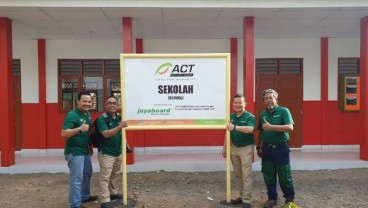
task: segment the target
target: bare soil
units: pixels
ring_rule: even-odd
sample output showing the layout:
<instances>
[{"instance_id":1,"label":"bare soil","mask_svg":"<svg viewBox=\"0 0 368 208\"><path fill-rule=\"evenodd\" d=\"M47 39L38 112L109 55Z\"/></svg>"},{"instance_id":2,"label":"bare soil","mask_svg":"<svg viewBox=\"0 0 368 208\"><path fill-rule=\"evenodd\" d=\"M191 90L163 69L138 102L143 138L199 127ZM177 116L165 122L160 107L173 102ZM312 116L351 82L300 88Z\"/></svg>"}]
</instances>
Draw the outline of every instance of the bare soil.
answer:
<instances>
[{"instance_id":1,"label":"bare soil","mask_svg":"<svg viewBox=\"0 0 368 208\"><path fill-rule=\"evenodd\" d=\"M220 202L226 199L226 172L172 172L156 171L158 172L128 173L128 207L147 208L180 208L184 207L195 208L223 208L232 206L222 205ZM368 208L368 168L361 169L330 170L308 171L293 171L296 193L296 202L300 207L309 208ZM0 208L27 208L34 207L57 208L68 207L67 199L68 195L68 173L62 173L52 174L46 173L38 174L0 174ZM260 172L253 172L253 207L261 207L267 198L266 189ZM98 173L94 173L92 180L92 194L98 194ZM234 178L232 178L232 198L237 197L237 189ZM83 205L94 208L101 206L98 202L90 202ZM279 199L277 207L282 207L283 203L282 194L279 190ZM123 207L120 201L114 201L115 207Z\"/></svg>"}]
</instances>

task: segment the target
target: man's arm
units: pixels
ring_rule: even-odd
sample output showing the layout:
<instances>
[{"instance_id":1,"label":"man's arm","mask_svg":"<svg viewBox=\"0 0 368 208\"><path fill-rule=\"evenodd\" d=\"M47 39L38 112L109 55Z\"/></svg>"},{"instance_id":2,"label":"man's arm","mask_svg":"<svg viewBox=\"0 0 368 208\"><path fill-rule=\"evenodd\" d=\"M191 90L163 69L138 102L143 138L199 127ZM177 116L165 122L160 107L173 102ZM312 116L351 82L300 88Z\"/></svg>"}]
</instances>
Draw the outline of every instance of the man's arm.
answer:
<instances>
[{"instance_id":1,"label":"man's arm","mask_svg":"<svg viewBox=\"0 0 368 208\"><path fill-rule=\"evenodd\" d=\"M225 133L223 146L222 155L225 159L226 157L226 135Z\"/></svg>"},{"instance_id":2,"label":"man's arm","mask_svg":"<svg viewBox=\"0 0 368 208\"><path fill-rule=\"evenodd\" d=\"M256 147L257 145L257 147L261 147L262 145L261 132L263 130L260 130L258 134L258 139Z\"/></svg>"},{"instance_id":3,"label":"man's arm","mask_svg":"<svg viewBox=\"0 0 368 208\"><path fill-rule=\"evenodd\" d=\"M62 137L66 138L66 139L71 137L75 135L81 131L79 131L80 127L79 127L72 129L62 129L61 134Z\"/></svg>"},{"instance_id":4,"label":"man's arm","mask_svg":"<svg viewBox=\"0 0 368 208\"><path fill-rule=\"evenodd\" d=\"M127 122L125 121L121 121L119 125L114 128L107 130L102 131L101 133L104 137L105 138L109 138L113 136L118 133L121 129L128 126Z\"/></svg>"},{"instance_id":5,"label":"man's arm","mask_svg":"<svg viewBox=\"0 0 368 208\"><path fill-rule=\"evenodd\" d=\"M293 131L294 123L290 112L286 107L282 115L282 120L283 124L281 125L271 125L271 124L267 122L265 118L263 118L264 123L262 124L262 128L265 130L269 131L284 132L289 132Z\"/></svg>"},{"instance_id":6,"label":"man's arm","mask_svg":"<svg viewBox=\"0 0 368 208\"><path fill-rule=\"evenodd\" d=\"M232 131L239 131L245 133L253 133L254 129L254 127L252 126L238 126L234 125L230 122L228 122L227 126L227 130Z\"/></svg>"},{"instance_id":7,"label":"man's arm","mask_svg":"<svg viewBox=\"0 0 368 208\"><path fill-rule=\"evenodd\" d=\"M81 126L74 128L66 129L62 129L61 134L61 136L65 138L69 138L81 132L85 132L89 130L89 126L84 120L84 122Z\"/></svg>"},{"instance_id":8,"label":"man's arm","mask_svg":"<svg viewBox=\"0 0 368 208\"><path fill-rule=\"evenodd\" d=\"M250 126L234 126L234 130L239 131L245 133L253 133L254 129L254 127Z\"/></svg>"},{"instance_id":9,"label":"man's arm","mask_svg":"<svg viewBox=\"0 0 368 208\"><path fill-rule=\"evenodd\" d=\"M263 130L270 131L284 132L288 132L293 131L293 126L294 128L293 124L277 125L272 125L269 123L264 119L264 123L262 125Z\"/></svg>"},{"instance_id":10,"label":"man's arm","mask_svg":"<svg viewBox=\"0 0 368 208\"><path fill-rule=\"evenodd\" d=\"M257 154L261 159L262 157L262 152L261 148L262 144L261 133L262 130L260 130L258 134L258 143L256 147Z\"/></svg>"}]
</instances>

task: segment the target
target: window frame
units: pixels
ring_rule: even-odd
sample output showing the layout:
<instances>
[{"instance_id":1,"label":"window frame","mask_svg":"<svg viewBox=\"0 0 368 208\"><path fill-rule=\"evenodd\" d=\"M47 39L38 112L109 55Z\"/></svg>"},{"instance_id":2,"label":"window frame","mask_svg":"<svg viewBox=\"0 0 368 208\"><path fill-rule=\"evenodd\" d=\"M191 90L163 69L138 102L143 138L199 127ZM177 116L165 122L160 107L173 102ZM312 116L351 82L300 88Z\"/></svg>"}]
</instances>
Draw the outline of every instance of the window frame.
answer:
<instances>
[{"instance_id":1,"label":"window frame","mask_svg":"<svg viewBox=\"0 0 368 208\"><path fill-rule=\"evenodd\" d=\"M59 75L58 80L58 101L59 111L62 112L67 112L73 109L73 105L74 106L76 105L75 101L73 101L72 106L72 108L64 110L63 107L63 97L62 80L77 80L78 84L77 92L81 92L81 80L80 76L67 76L63 77Z\"/></svg>"},{"instance_id":2,"label":"window frame","mask_svg":"<svg viewBox=\"0 0 368 208\"><path fill-rule=\"evenodd\" d=\"M255 76L269 76L290 75L298 75L303 74L304 68L304 59L302 58L256 58L255 61ZM281 66L283 61L298 61L299 63L299 67L297 71L296 72L298 73L284 73L288 71L288 70L283 69ZM268 66L272 66L273 63L276 68L271 68ZM291 64L291 63L292 62L288 63ZM266 69L269 68L268 70Z\"/></svg>"},{"instance_id":3,"label":"window frame","mask_svg":"<svg viewBox=\"0 0 368 208\"><path fill-rule=\"evenodd\" d=\"M360 57L338 57L337 64L337 76L338 80L337 95L337 101L339 104L339 108L340 110L345 112L348 111L352 111L350 110L346 110L343 103L345 102L345 93L343 84L344 80L343 82L344 77L349 76L355 76L360 77ZM349 60L349 58L352 62L353 60L357 61L356 66L356 71L353 71L345 70L345 73L342 72L342 66L339 64L342 64L343 60Z\"/></svg>"},{"instance_id":4,"label":"window frame","mask_svg":"<svg viewBox=\"0 0 368 208\"><path fill-rule=\"evenodd\" d=\"M103 86L102 93L102 98L96 98L98 99L102 99L104 104L104 101L109 95L108 96L108 91L107 80L110 79L115 79L120 80L120 67L119 68L119 75L116 75L106 74L106 68L105 70L106 62L113 61L118 61L120 66L120 60L118 59L59 59L57 60L58 72L58 106L59 112L63 112L65 113L73 109L73 106L70 110L69 108L64 110L63 107L63 96L62 81L65 80L78 80L78 93L82 91L83 90L83 86L84 78L87 77L101 77ZM93 75L83 74L83 61L101 61L102 63L102 72L100 76L97 75ZM61 63L64 61L73 61L80 62L78 72L73 75L63 75L61 71ZM104 105L100 107L97 102L97 110L90 110L93 112L103 112L104 110ZM85 91L95 91L93 90L88 90L88 89ZM99 107L103 110L99 111Z\"/></svg>"}]
</instances>

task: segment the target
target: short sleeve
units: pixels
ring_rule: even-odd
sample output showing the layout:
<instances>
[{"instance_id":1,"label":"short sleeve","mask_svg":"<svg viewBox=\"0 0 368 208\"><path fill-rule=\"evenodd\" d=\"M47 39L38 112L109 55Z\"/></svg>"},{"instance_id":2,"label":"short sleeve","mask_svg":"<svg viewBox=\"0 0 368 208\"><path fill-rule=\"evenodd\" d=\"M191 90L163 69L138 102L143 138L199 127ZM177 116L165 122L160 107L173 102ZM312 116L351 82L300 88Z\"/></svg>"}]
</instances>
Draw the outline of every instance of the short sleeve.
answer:
<instances>
[{"instance_id":1,"label":"short sleeve","mask_svg":"<svg viewBox=\"0 0 368 208\"><path fill-rule=\"evenodd\" d=\"M294 124L294 122L291 114L288 108L286 108L284 109L283 118L283 123L286 124Z\"/></svg>"},{"instance_id":2,"label":"short sleeve","mask_svg":"<svg viewBox=\"0 0 368 208\"><path fill-rule=\"evenodd\" d=\"M254 115L250 115L250 117L247 123L247 126L255 127L255 116Z\"/></svg>"},{"instance_id":3,"label":"short sleeve","mask_svg":"<svg viewBox=\"0 0 368 208\"><path fill-rule=\"evenodd\" d=\"M63 126L63 130L69 129L73 129L76 128L76 119L75 115L74 117L72 113L68 113L65 118L64 121Z\"/></svg>"},{"instance_id":4,"label":"short sleeve","mask_svg":"<svg viewBox=\"0 0 368 208\"><path fill-rule=\"evenodd\" d=\"M102 132L108 130L108 127L105 121L105 118L103 116L99 116L101 117L98 117L96 125L97 125L99 132Z\"/></svg>"}]
</instances>

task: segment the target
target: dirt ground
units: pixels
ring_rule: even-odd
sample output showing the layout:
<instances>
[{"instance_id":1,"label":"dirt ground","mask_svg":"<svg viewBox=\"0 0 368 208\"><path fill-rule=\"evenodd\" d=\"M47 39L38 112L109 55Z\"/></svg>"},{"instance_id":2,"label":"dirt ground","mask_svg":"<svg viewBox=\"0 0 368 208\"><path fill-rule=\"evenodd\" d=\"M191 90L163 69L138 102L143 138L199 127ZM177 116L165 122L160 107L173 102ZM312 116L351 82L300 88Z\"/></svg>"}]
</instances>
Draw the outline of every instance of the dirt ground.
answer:
<instances>
[{"instance_id":1,"label":"dirt ground","mask_svg":"<svg viewBox=\"0 0 368 208\"><path fill-rule=\"evenodd\" d=\"M172 172L156 171L158 172L134 173L128 173L128 207L147 208L180 208L184 207L193 208L220 208L229 207L226 205L221 205L220 202L226 199L226 172ZM309 171L293 171L296 191L296 201L301 207L308 208L364 208L368 207L368 168L362 169L331 170ZM39 174L17 174L13 175L5 174L0 174L0 208L27 208L34 207L57 208L68 207L67 201L68 189L68 173L62 173L52 174L44 173ZM266 189L260 172L253 172L253 207L261 207L266 199ZM98 194L98 173L94 173L92 180L92 194ZM232 198L237 197L237 188L232 177ZM98 202L91 202L84 204L86 207L96 208L100 206ZM280 190L279 195L278 207L282 207L283 203L282 194ZM116 207L123 207L120 201L115 201Z\"/></svg>"}]
</instances>

